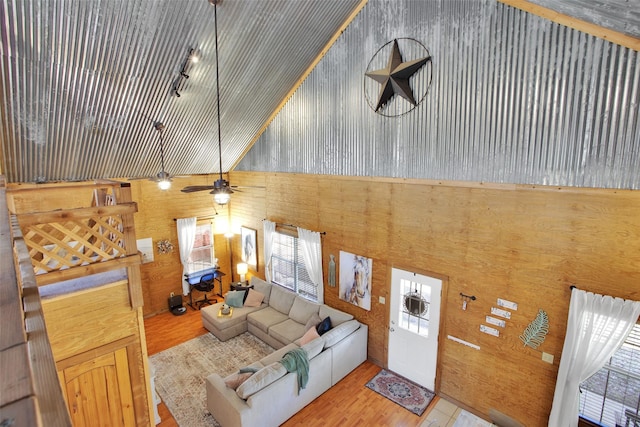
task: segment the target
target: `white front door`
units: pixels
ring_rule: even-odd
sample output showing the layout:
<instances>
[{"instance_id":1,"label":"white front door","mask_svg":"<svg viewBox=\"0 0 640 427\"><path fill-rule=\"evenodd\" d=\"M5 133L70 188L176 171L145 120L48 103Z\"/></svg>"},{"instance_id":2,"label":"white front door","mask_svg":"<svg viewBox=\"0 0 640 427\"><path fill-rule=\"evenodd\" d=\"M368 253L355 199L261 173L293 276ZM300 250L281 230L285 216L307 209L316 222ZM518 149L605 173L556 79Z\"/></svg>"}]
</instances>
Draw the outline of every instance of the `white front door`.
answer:
<instances>
[{"instance_id":1,"label":"white front door","mask_svg":"<svg viewBox=\"0 0 640 427\"><path fill-rule=\"evenodd\" d=\"M392 276L388 355L388 365L390 370L414 382L434 391L436 373L442 280L394 268L392 272Z\"/></svg>"}]
</instances>

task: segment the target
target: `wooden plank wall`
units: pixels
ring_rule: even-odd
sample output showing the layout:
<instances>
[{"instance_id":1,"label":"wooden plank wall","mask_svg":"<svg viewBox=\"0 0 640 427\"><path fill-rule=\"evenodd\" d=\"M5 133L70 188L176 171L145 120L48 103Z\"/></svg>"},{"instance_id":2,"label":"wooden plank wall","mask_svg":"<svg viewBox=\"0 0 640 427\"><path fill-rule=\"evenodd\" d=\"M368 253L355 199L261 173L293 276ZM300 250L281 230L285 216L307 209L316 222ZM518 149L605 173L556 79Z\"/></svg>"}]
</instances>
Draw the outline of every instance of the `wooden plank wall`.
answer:
<instances>
[{"instance_id":1,"label":"wooden plank wall","mask_svg":"<svg viewBox=\"0 0 640 427\"><path fill-rule=\"evenodd\" d=\"M179 190L189 185L212 185L218 175L199 175L186 178L175 178L170 189L166 191L159 190L156 183L146 180L131 181L132 199L138 203L138 211L134 216L137 239L152 238L154 249L154 262L141 265L141 276L144 303L143 312L146 317L168 309L168 299L171 292L177 295L182 294L182 267L180 259L176 223L173 219L192 217L213 217L215 236L214 234L215 255L219 260L221 270L227 274L223 279L224 287L228 290L231 278L229 265L228 242L224 235L228 227L227 207L214 207L213 196L207 191L192 193L183 193ZM156 242L167 238L174 246L173 253L159 254L156 247ZM239 236L233 239L239 244ZM217 209L218 215L214 214Z\"/></svg>"},{"instance_id":2,"label":"wooden plank wall","mask_svg":"<svg viewBox=\"0 0 640 427\"><path fill-rule=\"evenodd\" d=\"M328 232L323 238L325 283L330 253L338 258L341 250L373 258L373 294L371 312L339 300L337 288L325 287L325 303L351 313L369 327L369 359L386 366L388 306L378 302L379 295L389 300L391 268L396 267L440 276L445 279L438 377L439 393L486 417L491 408L495 408L529 426L547 426L566 326L571 283L585 290L640 301L640 191L628 191L444 182L244 172L231 172L231 181L237 185L264 185L267 189L251 189L234 195L230 209L232 221L258 229L259 263L258 275L264 277L264 260L262 256L262 219L294 224L313 230ZM499 297L516 302L518 307L498 337L482 334L479 329ZM544 343L536 350L523 346L518 337L540 309L547 311L550 321L550 331ZM450 335L480 346L478 351L448 339ZM460 292L478 297L463 310ZM542 351L554 356L553 364L542 362Z\"/></svg>"}]
</instances>

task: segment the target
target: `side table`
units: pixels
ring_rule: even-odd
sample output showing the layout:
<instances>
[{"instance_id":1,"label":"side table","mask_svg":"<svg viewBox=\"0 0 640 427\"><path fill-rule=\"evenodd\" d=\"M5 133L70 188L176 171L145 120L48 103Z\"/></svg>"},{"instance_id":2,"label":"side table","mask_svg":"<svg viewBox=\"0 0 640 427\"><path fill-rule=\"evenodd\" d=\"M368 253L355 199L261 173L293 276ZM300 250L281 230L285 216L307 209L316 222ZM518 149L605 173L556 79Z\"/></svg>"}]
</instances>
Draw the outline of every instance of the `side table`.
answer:
<instances>
[{"instance_id":1,"label":"side table","mask_svg":"<svg viewBox=\"0 0 640 427\"><path fill-rule=\"evenodd\" d=\"M246 282L232 282L230 285L230 290L233 291L245 289L253 288L253 285L249 285L248 282L244 281Z\"/></svg>"}]
</instances>

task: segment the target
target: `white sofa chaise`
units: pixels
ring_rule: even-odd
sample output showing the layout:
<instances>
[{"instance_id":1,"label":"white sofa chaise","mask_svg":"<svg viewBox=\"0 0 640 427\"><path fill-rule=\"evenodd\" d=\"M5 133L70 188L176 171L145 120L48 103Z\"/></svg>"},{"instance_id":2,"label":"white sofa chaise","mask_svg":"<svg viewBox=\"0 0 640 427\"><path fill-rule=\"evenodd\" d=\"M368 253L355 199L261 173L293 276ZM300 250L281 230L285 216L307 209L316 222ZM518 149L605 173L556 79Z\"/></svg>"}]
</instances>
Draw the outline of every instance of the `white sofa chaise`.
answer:
<instances>
[{"instance_id":1,"label":"white sofa chaise","mask_svg":"<svg viewBox=\"0 0 640 427\"><path fill-rule=\"evenodd\" d=\"M248 366L258 370L235 390L227 386L225 382L237 374L224 378L215 373L206 377L207 407L217 421L224 427L278 426L343 378L367 359L367 326L357 321L349 314L321 304L314 304L283 288L252 277L251 285L266 296L260 307L250 307L235 308L232 318L217 318L220 303L203 309L202 319L205 327L220 339L228 339L243 332L248 331L275 348L275 352ZM289 350L300 348L300 339L305 334L307 322L314 314L322 319L331 318L332 328L321 336L303 345L309 360L308 382L305 388L299 390L297 372L287 373L280 361Z\"/></svg>"}]
</instances>

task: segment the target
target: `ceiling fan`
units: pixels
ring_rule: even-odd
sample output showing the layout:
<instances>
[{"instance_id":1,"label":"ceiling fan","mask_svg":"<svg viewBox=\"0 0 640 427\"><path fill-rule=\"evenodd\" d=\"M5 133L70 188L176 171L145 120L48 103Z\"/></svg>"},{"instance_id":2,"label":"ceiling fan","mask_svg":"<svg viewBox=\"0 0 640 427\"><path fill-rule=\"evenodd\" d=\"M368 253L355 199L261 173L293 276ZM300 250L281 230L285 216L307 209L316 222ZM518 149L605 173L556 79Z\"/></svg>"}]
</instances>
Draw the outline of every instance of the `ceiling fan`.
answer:
<instances>
[{"instance_id":1,"label":"ceiling fan","mask_svg":"<svg viewBox=\"0 0 640 427\"><path fill-rule=\"evenodd\" d=\"M218 144L219 160L219 178L212 185L188 186L180 191L188 193L207 190L211 190L210 193L214 195L214 201L220 205L224 205L228 203L233 192L228 181L223 178L222 169L221 133L220 122L220 95L219 74L218 51L217 13L217 6L222 3L222 0L208 0L214 7L215 48L216 58L216 89L217 111Z\"/></svg>"},{"instance_id":2,"label":"ceiling fan","mask_svg":"<svg viewBox=\"0 0 640 427\"><path fill-rule=\"evenodd\" d=\"M171 182L172 180L170 174L165 171L164 160L163 142L163 138L162 133L165 127L164 123L158 122L154 122L154 128L158 131L160 144L161 170L156 176L148 178L150 181L157 182L160 189L163 190L168 190L171 186ZM130 178L129 180L146 179L144 178Z\"/></svg>"}]
</instances>

